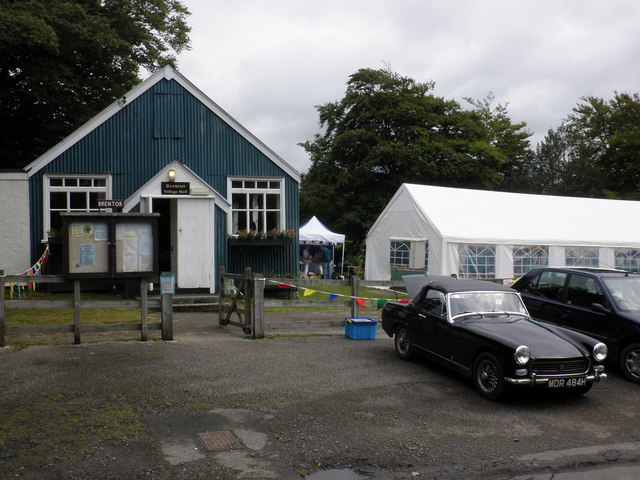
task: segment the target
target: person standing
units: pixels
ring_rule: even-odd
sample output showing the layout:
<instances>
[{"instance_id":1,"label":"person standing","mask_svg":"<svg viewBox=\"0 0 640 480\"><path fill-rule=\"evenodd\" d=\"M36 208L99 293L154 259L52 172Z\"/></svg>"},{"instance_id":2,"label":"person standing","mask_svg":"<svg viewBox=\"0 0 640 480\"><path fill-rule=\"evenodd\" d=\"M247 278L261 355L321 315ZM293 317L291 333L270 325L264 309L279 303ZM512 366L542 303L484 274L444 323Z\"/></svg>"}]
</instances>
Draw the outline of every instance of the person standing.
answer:
<instances>
[{"instance_id":1,"label":"person standing","mask_svg":"<svg viewBox=\"0 0 640 480\"><path fill-rule=\"evenodd\" d=\"M304 267L304 277L308 277L309 266L311 262L311 256L309 252L309 246L305 245L303 249L302 255L302 259Z\"/></svg>"},{"instance_id":2,"label":"person standing","mask_svg":"<svg viewBox=\"0 0 640 480\"><path fill-rule=\"evenodd\" d=\"M329 249L329 244L324 244L321 249L321 258L323 269L323 279L332 279L332 252L330 248Z\"/></svg>"}]
</instances>

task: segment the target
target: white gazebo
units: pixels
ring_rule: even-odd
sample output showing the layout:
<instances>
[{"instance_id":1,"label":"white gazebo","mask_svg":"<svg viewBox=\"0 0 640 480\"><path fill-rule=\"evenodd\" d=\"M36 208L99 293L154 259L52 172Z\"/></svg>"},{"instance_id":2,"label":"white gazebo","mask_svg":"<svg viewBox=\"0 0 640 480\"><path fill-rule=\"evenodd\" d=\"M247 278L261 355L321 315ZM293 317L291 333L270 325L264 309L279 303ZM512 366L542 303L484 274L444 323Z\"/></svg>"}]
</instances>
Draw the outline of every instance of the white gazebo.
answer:
<instances>
[{"instance_id":1,"label":"white gazebo","mask_svg":"<svg viewBox=\"0 0 640 480\"><path fill-rule=\"evenodd\" d=\"M331 244L333 249L337 245L342 244L342 251L341 274L343 273L345 244L345 235L343 234L332 232L315 216L314 216L299 228L299 243L302 245L314 245Z\"/></svg>"}]
</instances>

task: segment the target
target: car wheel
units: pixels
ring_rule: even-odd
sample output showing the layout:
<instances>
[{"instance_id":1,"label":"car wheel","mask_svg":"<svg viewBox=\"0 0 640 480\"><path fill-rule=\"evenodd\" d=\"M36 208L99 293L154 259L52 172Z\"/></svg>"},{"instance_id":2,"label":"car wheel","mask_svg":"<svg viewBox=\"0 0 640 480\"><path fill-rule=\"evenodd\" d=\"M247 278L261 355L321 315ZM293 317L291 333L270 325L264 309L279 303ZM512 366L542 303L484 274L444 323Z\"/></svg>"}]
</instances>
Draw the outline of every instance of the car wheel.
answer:
<instances>
[{"instance_id":1,"label":"car wheel","mask_svg":"<svg viewBox=\"0 0 640 480\"><path fill-rule=\"evenodd\" d=\"M503 395L505 388L505 382L501 366L495 356L489 353L483 353L475 360L473 371L473 376L474 386L480 395L491 400L497 400Z\"/></svg>"},{"instance_id":2,"label":"car wheel","mask_svg":"<svg viewBox=\"0 0 640 480\"><path fill-rule=\"evenodd\" d=\"M412 359L414 355L413 345L410 339L410 335L408 331L405 327L399 327L395 333L395 349L397 354L401 359L408 360Z\"/></svg>"},{"instance_id":3,"label":"car wheel","mask_svg":"<svg viewBox=\"0 0 640 480\"><path fill-rule=\"evenodd\" d=\"M620 356L620 366L625 376L630 380L637 383L640 383L640 343L635 343L626 347L622 352Z\"/></svg>"}]
</instances>

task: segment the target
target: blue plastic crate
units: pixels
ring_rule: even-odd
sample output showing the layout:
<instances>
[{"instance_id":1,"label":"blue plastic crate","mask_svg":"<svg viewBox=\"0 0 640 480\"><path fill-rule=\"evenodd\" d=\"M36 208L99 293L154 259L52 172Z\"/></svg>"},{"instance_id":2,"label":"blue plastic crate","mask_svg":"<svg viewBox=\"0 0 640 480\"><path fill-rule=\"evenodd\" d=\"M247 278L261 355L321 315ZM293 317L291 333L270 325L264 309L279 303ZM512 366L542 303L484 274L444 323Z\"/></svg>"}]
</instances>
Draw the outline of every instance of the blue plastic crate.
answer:
<instances>
[{"instance_id":1,"label":"blue plastic crate","mask_svg":"<svg viewBox=\"0 0 640 480\"><path fill-rule=\"evenodd\" d=\"M368 318L345 318L345 336L352 339L376 339L376 329L377 323L375 320Z\"/></svg>"}]
</instances>

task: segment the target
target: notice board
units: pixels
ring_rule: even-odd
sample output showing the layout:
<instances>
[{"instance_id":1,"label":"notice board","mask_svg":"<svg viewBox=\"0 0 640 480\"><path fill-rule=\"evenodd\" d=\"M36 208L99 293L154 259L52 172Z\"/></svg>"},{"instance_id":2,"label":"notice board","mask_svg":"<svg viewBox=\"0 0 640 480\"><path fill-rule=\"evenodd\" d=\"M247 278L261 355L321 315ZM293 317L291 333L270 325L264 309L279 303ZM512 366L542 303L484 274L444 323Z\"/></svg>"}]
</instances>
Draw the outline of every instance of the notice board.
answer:
<instances>
[{"instance_id":1,"label":"notice board","mask_svg":"<svg viewBox=\"0 0 640 480\"><path fill-rule=\"evenodd\" d=\"M154 278L158 276L158 253L157 226L159 214L119 213L98 212L94 213L72 213L62 212L61 216L63 223L63 238L65 275L71 279L88 278L102 278L106 279L123 278Z\"/></svg>"}]
</instances>

